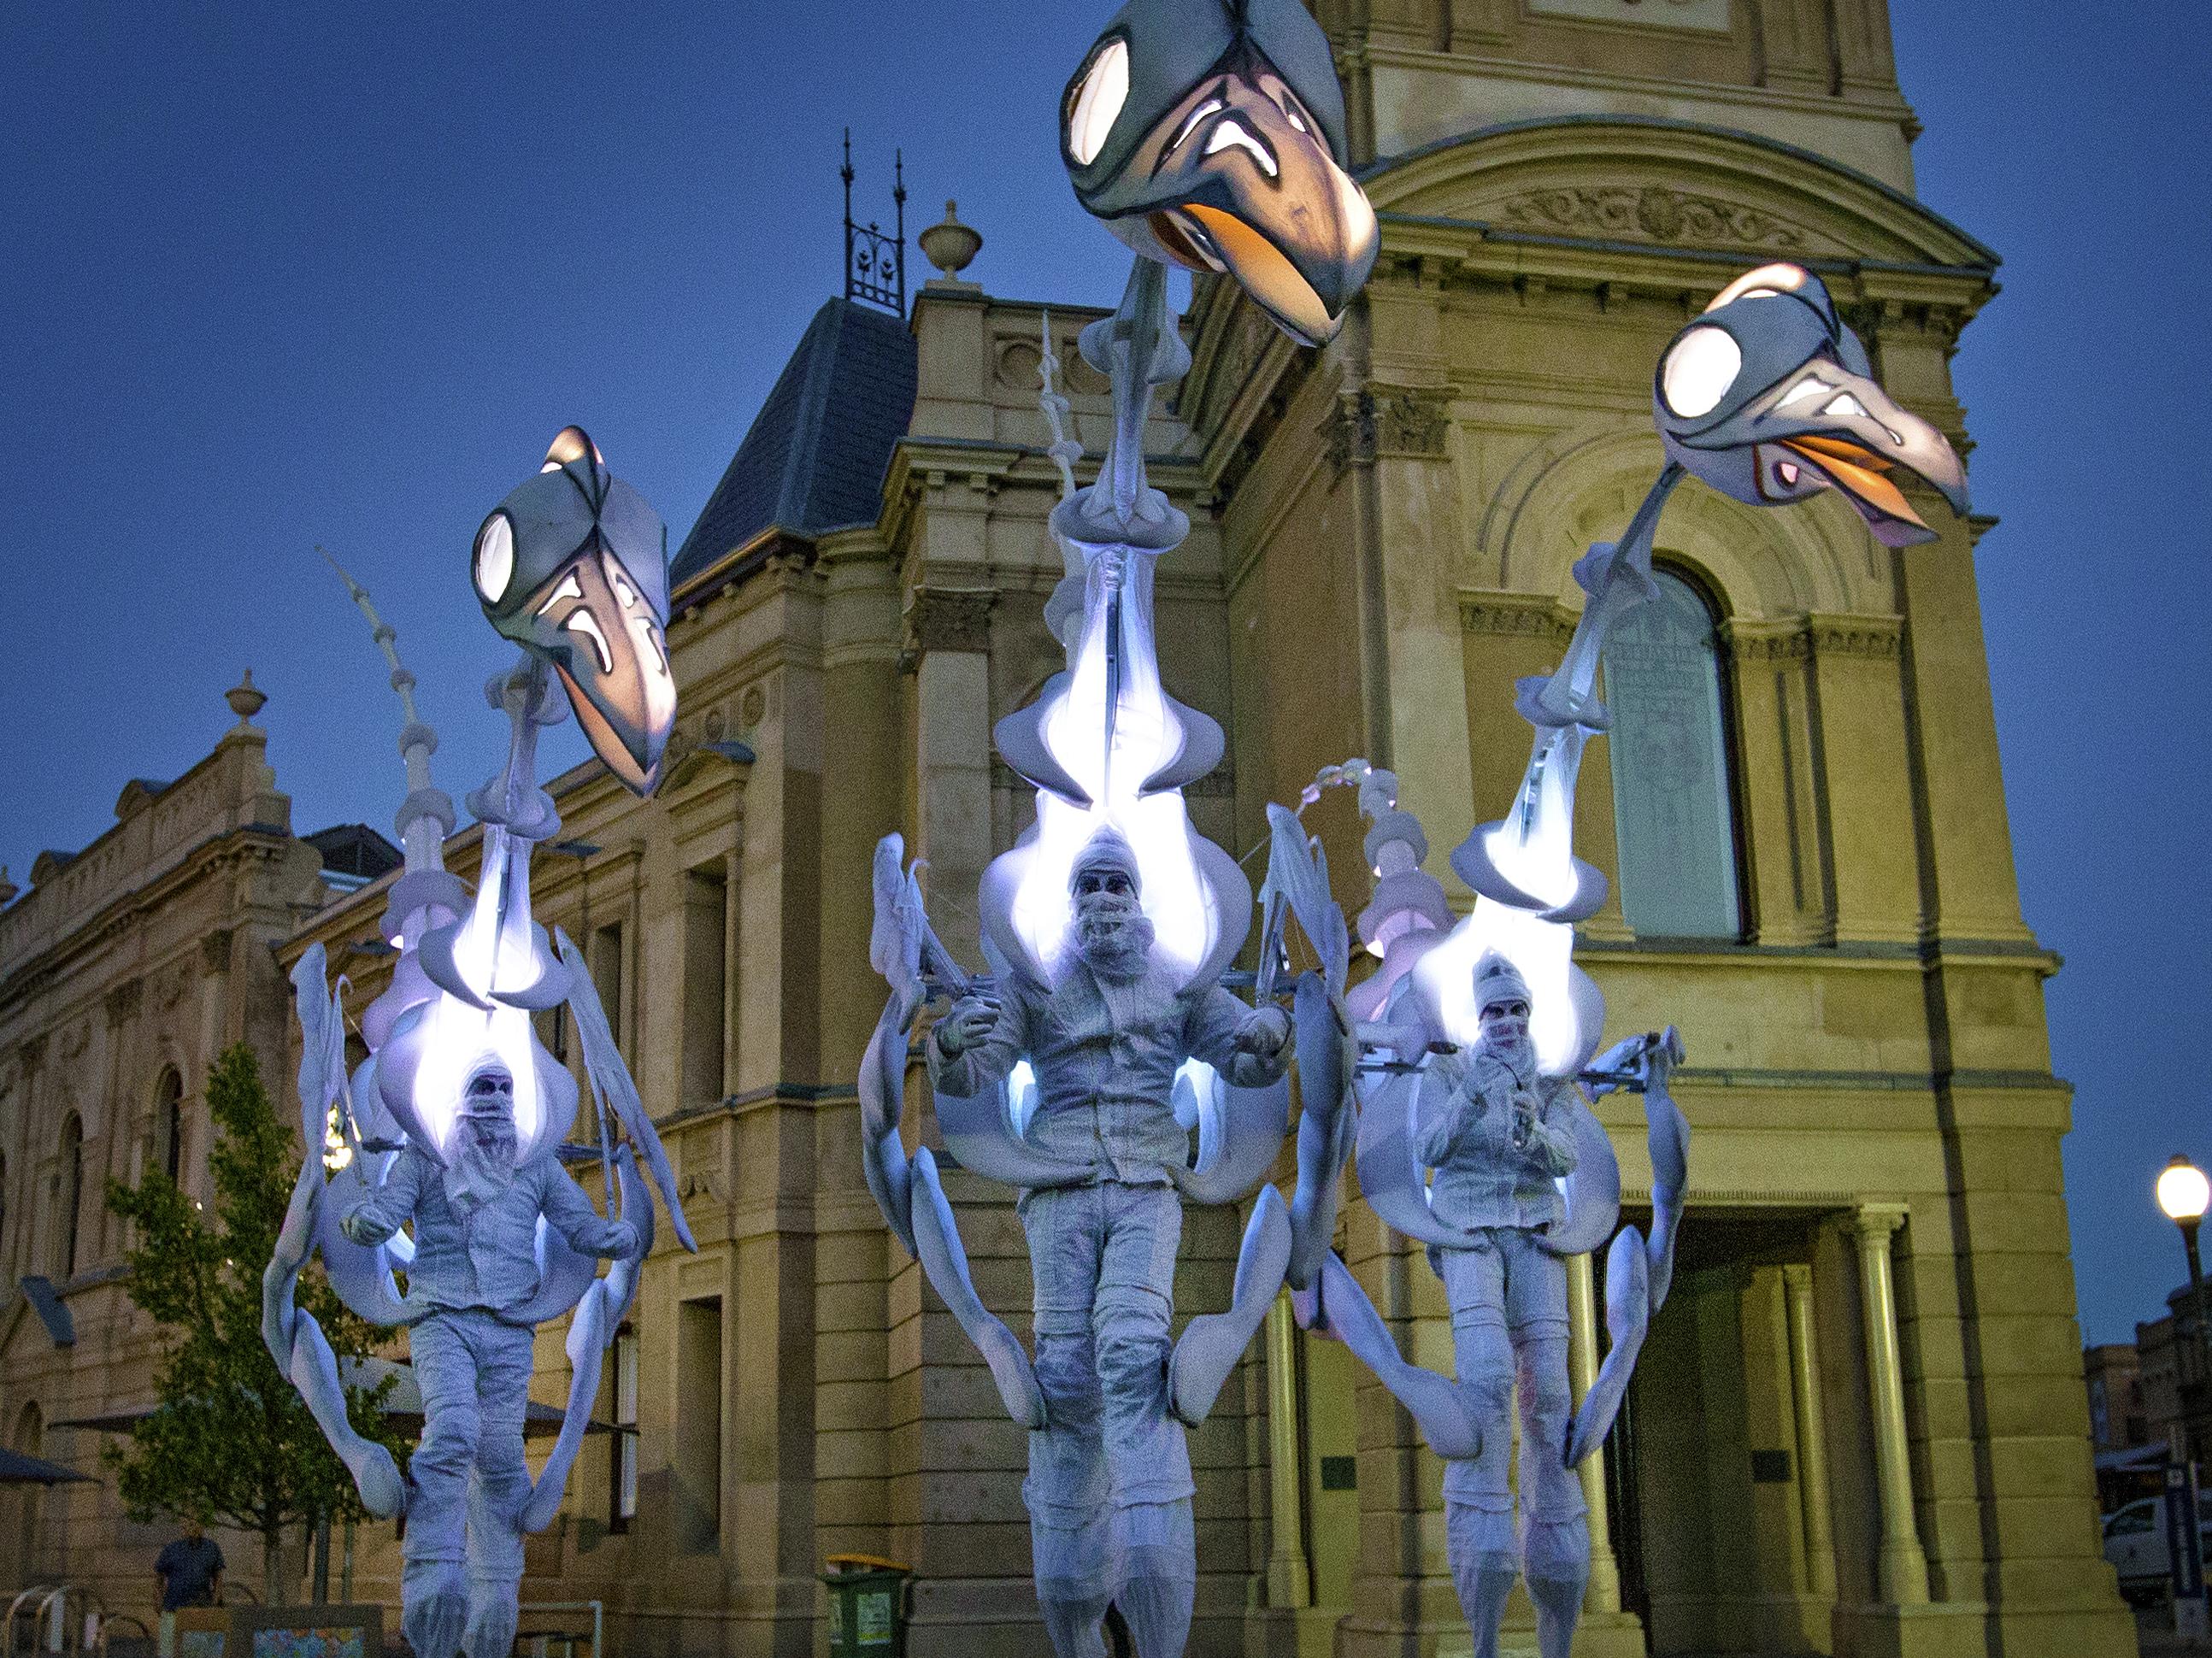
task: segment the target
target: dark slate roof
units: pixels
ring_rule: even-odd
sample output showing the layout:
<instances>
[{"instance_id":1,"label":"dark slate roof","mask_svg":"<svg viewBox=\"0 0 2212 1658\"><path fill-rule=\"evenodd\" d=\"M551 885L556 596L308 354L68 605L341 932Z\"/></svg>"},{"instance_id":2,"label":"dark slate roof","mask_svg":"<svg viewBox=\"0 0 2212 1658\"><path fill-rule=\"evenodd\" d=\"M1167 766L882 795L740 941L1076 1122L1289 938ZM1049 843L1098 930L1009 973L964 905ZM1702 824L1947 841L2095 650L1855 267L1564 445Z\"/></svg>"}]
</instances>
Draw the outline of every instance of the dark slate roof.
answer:
<instances>
[{"instance_id":1,"label":"dark slate roof","mask_svg":"<svg viewBox=\"0 0 2212 1658\"><path fill-rule=\"evenodd\" d=\"M836 297L817 311L672 564L672 586L679 585L771 527L805 537L878 519L881 487L896 440L906 433L913 412L917 375L915 341L902 319Z\"/></svg>"},{"instance_id":2,"label":"dark slate roof","mask_svg":"<svg viewBox=\"0 0 2212 1658\"><path fill-rule=\"evenodd\" d=\"M318 851L326 874L367 883L400 865L404 854L379 832L360 823L331 826L301 837Z\"/></svg>"}]
</instances>

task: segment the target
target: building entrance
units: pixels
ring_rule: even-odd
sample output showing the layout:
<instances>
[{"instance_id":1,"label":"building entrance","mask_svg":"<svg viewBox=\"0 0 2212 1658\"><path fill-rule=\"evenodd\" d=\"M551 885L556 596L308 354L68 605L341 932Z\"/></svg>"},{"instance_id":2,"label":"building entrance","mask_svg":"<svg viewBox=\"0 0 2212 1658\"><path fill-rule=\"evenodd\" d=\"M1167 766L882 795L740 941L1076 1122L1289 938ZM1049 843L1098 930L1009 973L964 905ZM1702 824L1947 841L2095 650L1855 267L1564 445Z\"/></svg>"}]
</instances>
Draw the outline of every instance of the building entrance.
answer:
<instances>
[{"instance_id":1,"label":"building entrance","mask_svg":"<svg viewBox=\"0 0 2212 1658\"><path fill-rule=\"evenodd\" d=\"M1830 1615L1837 1594L1828 1423L1822 1378L1824 1319L1814 1297L1820 1217L1810 1213L1734 1215L1693 1210L1682 1227L1672 1294L1652 1325L1605 1461L1611 1528L1625 1608L1641 1619L1654 1658L1700 1658L1720 1654L1800 1655L1831 1652ZM1834 1275L1819 1272L1823 1292Z\"/></svg>"}]
</instances>

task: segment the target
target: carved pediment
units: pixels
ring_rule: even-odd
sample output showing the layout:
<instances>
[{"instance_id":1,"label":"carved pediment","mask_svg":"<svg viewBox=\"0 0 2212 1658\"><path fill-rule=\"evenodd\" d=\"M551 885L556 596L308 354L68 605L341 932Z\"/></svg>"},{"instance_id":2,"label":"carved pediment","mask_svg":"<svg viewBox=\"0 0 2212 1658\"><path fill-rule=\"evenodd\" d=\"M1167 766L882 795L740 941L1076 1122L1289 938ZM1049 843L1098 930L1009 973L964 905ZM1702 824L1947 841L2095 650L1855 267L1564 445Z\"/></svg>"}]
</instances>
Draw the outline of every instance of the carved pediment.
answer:
<instances>
[{"instance_id":1,"label":"carved pediment","mask_svg":"<svg viewBox=\"0 0 2212 1658\"><path fill-rule=\"evenodd\" d=\"M1583 241L1804 258L1858 257L1978 270L1994 269L1994 253L1916 201L1869 175L1802 149L1739 131L1657 118L1580 116L1518 124L1426 147L1363 172L1362 181L1384 223L1384 245L1449 239L1453 224Z\"/></svg>"},{"instance_id":2,"label":"carved pediment","mask_svg":"<svg viewBox=\"0 0 2212 1658\"><path fill-rule=\"evenodd\" d=\"M1507 199L1498 210L1497 221L1514 228L1584 235L1608 240L1637 240L1704 246L1732 246L1787 252L1812 252L1816 240L1813 233L1771 212L1717 197L1648 184L1559 186L1536 190Z\"/></svg>"}]
</instances>

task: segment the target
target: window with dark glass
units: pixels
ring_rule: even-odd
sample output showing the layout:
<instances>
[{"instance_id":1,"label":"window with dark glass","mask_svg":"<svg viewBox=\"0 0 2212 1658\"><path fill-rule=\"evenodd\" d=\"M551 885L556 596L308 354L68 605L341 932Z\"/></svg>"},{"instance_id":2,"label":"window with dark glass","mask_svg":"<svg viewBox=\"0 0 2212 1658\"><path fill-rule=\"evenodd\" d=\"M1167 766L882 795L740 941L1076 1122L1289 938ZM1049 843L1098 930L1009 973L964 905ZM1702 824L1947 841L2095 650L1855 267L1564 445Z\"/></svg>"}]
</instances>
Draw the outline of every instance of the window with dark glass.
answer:
<instances>
[{"instance_id":1,"label":"window with dark glass","mask_svg":"<svg viewBox=\"0 0 2212 1658\"><path fill-rule=\"evenodd\" d=\"M81 1205L82 1128L80 1117L72 1113L63 1126L56 1190L60 1248L60 1278L64 1281L74 1276L79 1249L79 1214Z\"/></svg>"},{"instance_id":2,"label":"window with dark glass","mask_svg":"<svg viewBox=\"0 0 2212 1658\"><path fill-rule=\"evenodd\" d=\"M1626 920L1639 936L1733 938L1742 934L1723 666L1713 611L1696 586L1663 568L1654 572L1660 595L1616 623L1604 648L1605 700L1613 719L1608 743L1615 805L1620 896Z\"/></svg>"},{"instance_id":3,"label":"window with dark glass","mask_svg":"<svg viewBox=\"0 0 2212 1658\"><path fill-rule=\"evenodd\" d=\"M615 1532L627 1531L638 1507L638 1345L635 1332L625 1327L618 1330L613 1342L613 1421L610 1436L610 1528Z\"/></svg>"},{"instance_id":4,"label":"window with dark glass","mask_svg":"<svg viewBox=\"0 0 2212 1658\"><path fill-rule=\"evenodd\" d=\"M180 1178L182 1162L182 1084L180 1076L173 1066L164 1070L157 1084L155 1110L155 1128L162 1169L170 1181L176 1183Z\"/></svg>"}]
</instances>

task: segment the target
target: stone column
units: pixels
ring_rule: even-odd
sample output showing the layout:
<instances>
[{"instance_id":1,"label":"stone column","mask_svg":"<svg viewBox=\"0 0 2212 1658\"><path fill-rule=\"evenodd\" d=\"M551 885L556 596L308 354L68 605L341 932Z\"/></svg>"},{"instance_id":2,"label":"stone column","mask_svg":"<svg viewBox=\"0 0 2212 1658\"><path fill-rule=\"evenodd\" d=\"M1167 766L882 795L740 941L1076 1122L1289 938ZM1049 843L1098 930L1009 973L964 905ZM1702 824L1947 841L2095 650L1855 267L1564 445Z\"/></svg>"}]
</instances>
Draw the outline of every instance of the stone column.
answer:
<instances>
[{"instance_id":1,"label":"stone column","mask_svg":"<svg viewBox=\"0 0 2212 1658\"><path fill-rule=\"evenodd\" d=\"M1927 1568L1915 1522L1904 1407L1903 1380L1890 1257L1890 1238L1904 1224L1906 1212L1902 1205L1865 1205L1857 1209L1851 1223L1859 1253L1864 1333L1875 1441L1881 1541L1878 1573L1879 1591L1885 1601L1896 1605L1923 1605L1929 1601Z\"/></svg>"},{"instance_id":2,"label":"stone column","mask_svg":"<svg viewBox=\"0 0 2212 1658\"><path fill-rule=\"evenodd\" d=\"M994 595L990 590L919 587L913 592L905 616L906 657L917 678L916 756L919 829L912 853L927 859L927 897L937 932L956 954L972 953L979 931L976 892L993 853L989 659L989 617Z\"/></svg>"},{"instance_id":3,"label":"stone column","mask_svg":"<svg viewBox=\"0 0 2212 1658\"><path fill-rule=\"evenodd\" d=\"M1606 1448L1602 1445L1581 1463L1578 1472L1589 1513L1591 1568L1583 1607L1589 1612L1618 1612L1621 1610L1619 1570L1611 1546L1605 1470ZM1570 1376L1572 1395L1578 1408L1595 1381L1599 1366L1592 1256L1584 1253L1567 1258L1570 1323Z\"/></svg>"},{"instance_id":4,"label":"stone column","mask_svg":"<svg viewBox=\"0 0 2212 1658\"><path fill-rule=\"evenodd\" d=\"M1830 1520L1827 1457L1823 1428L1814 1335L1810 1266L1790 1263L1783 1267L1800 1503L1808 1588L1815 1594L1832 1599L1836 1590L1833 1545Z\"/></svg>"},{"instance_id":5,"label":"stone column","mask_svg":"<svg viewBox=\"0 0 2212 1658\"><path fill-rule=\"evenodd\" d=\"M1304 1552L1298 1395L1296 1374L1295 1330L1287 1291L1279 1293L1267 1316L1267 1357L1271 1548L1267 1573L1269 1606L1279 1608L1304 1608L1312 1604L1311 1572Z\"/></svg>"}]
</instances>

